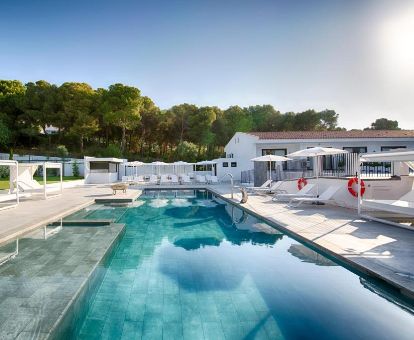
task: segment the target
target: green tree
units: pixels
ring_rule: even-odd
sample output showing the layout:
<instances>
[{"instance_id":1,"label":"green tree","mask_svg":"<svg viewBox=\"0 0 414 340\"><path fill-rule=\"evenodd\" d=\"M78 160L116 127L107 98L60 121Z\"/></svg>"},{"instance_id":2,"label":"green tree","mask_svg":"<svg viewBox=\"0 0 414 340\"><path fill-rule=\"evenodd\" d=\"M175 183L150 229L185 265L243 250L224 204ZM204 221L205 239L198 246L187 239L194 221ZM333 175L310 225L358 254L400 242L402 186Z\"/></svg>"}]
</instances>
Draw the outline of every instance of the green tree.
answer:
<instances>
[{"instance_id":1,"label":"green tree","mask_svg":"<svg viewBox=\"0 0 414 340\"><path fill-rule=\"evenodd\" d=\"M269 126L269 122L272 120L274 123L276 116L280 115L280 112L276 111L272 105L258 105L254 106L250 106L246 109L251 118L253 122L253 131L274 131Z\"/></svg>"},{"instance_id":2,"label":"green tree","mask_svg":"<svg viewBox=\"0 0 414 340\"><path fill-rule=\"evenodd\" d=\"M381 119L376 119L375 122L372 123L370 128L366 128L368 129L377 130L400 130L398 121L395 120L395 121L387 119L388 118L379 118Z\"/></svg>"},{"instance_id":3,"label":"green tree","mask_svg":"<svg viewBox=\"0 0 414 340\"><path fill-rule=\"evenodd\" d=\"M325 110L318 112L319 118L319 120L318 129L323 130L334 130L338 128L337 126L338 120L338 114L333 110Z\"/></svg>"},{"instance_id":4,"label":"green tree","mask_svg":"<svg viewBox=\"0 0 414 340\"><path fill-rule=\"evenodd\" d=\"M80 150L83 154L85 138L92 136L99 129L98 120L95 115L94 98L95 92L87 83L63 83L59 89L63 112L64 112L70 122L69 133L79 138Z\"/></svg>"},{"instance_id":5,"label":"green tree","mask_svg":"<svg viewBox=\"0 0 414 340\"><path fill-rule=\"evenodd\" d=\"M226 128L226 139L229 140L233 136L235 132L245 132L252 131L253 125L253 121L251 117L247 111L238 106L232 106L224 111L223 116L225 122Z\"/></svg>"},{"instance_id":6,"label":"green tree","mask_svg":"<svg viewBox=\"0 0 414 340\"><path fill-rule=\"evenodd\" d=\"M126 147L126 131L132 130L139 125L140 120L141 98L139 89L121 84L116 84L109 86L109 89L102 94L102 104L101 108L104 114L104 121L109 124L113 124L122 129L121 146L121 151L124 152Z\"/></svg>"},{"instance_id":7,"label":"green tree","mask_svg":"<svg viewBox=\"0 0 414 340\"><path fill-rule=\"evenodd\" d=\"M185 103L183 104L177 105L168 110L172 119L171 120L171 124L170 128L174 131L175 136L177 136L177 140L180 144L184 140L188 138L189 122L190 117L197 114L198 108L192 104Z\"/></svg>"},{"instance_id":8,"label":"green tree","mask_svg":"<svg viewBox=\"0 0 414 340\"><path fill-rule=\"evenodd\" d=\"M34 83L30 82L26 84L26 91L22 105L22 109L24 112L24 118L26 122L30 122L28 127L37 132L39 126L41 128L44 134L48 136L49 148L51 144L51 135L46 133L46 128L56 121L56 115L58 111L57 96L57 87L43 80L41 80Z\"/></svg>"},{"instance_id":9,"label":"green tree","mask_svg":"<svg viewBox=\"0 0 414 340\"><path fill-rule=\"evenodd\" d=\"M0 120L0 146L1 148L5 148L9 145L11 138L11 132L7 126Z\"/></svg>"},{"instance_id":10,"label":"green tree","mask_svg":"<svg viewBox=\"0 0 414 340\"><path fill-rule=\"evenodd\" d=\"M22 82L15 80L0 80L0 118L5 126L7 126L10 132L10 143L17 144L20 132L18 121L18 117L22 115L23 111L21 109L21 103L24 97L25 91L25 87Z\"/></svg>"}]
</instances>

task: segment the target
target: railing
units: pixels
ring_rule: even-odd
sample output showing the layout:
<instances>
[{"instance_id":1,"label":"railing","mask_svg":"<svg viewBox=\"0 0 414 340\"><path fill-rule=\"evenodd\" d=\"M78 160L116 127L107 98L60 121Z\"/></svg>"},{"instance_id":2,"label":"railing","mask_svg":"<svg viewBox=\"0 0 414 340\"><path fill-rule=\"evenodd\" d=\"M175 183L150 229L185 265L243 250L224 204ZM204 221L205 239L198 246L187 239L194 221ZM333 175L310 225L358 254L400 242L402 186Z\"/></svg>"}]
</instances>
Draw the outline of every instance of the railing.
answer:
<instances>
[{"instance_id":1,"label":"railing","mask_svg":"<svg viewBox=\"0 0 414 340\"><path fill-rule=\"evenodd\" d=\"M241 171L241 183L253 183L254 181L254 169L250 169L252 170Z\"/></svg>"}]
</instances>

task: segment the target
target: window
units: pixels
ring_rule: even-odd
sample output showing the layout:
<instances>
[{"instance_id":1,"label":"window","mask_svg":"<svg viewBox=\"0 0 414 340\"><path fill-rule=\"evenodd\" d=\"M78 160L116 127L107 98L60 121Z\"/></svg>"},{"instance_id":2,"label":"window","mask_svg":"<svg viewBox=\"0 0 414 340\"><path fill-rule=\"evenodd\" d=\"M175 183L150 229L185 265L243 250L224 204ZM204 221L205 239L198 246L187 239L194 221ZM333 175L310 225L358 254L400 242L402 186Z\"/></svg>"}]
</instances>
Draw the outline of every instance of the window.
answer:
<instances>
[{"instance_id":1,"label":"window","mask_svg":"<svg viewBox=\"0 0 414 340\"><path fill-rule=\"evenodd\" d=\"M108 172L109 170L109 163L107 162L90 162L90 170L102 170L98 172Z\"/></svg>"},{"instance_id":2,"label":"window","mask_svg":"<svg viewBox=\"0 0 414 340\"><path fill-rule=\"evenodd\" d=\"M231 167L237 167L237 162L231 162Z\"/></svg>"},{"instance_id":3,"label":"window","mask_svg":"<svg viewBox=\"0 0 414 340\"><path fill-rule=\"evenodd\" d=\"M356 153L360 154L367 153L367 147L345 147L342 149L351 153Z\"/></svg>"},{"instance_id":4,"label":"window","mask_svg":"<svg viewBox=\"0 0 414 340\"><path fill-rule=\"evenodd\" d=\"M222 166L224 167L228 167L228 162L223 162Z\"/></svg>"},{"instance_id":5,"label":"window","mask_svg":"<svg viewBox=\"0 0 414 340\"><path fill-rule=\"evenodd\" d=\"M398 149L406 149L406 146L382 146L381 149L381 151L388 151Z\"/></svg>"},{"instance_id":6,"label":"window","mask_svg":"<svg viewBox=\"0 0 414 340\"><path fill-rule=\"evenodd\" d=\"M286 156L287 152L287 149L262 149L262 155L271 155ZM287 168L287 162L282 162L283 170L286 170ZM277 162L271 162L271 170L275 170L275 163ZM267 165L267 169L269 170L269 165Z\"/></svg>"}]
</instances>

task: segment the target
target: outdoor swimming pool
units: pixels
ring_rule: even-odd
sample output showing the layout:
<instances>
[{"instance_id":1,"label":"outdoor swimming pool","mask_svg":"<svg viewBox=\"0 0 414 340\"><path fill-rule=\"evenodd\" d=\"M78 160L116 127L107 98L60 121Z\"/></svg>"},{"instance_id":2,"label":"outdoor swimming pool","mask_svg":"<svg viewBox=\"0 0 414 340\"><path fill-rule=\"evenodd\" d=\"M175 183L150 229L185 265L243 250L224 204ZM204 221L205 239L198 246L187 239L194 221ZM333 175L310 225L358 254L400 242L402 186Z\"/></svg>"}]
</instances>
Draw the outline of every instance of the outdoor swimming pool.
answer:
<instances>
[{"instance_id":1,"label":"outdoor swimming pool","mask_svg":"<svg viewBox=\"0 0 414 340\"><path fill-rule=\"evenodd\" d=\"M411 339L414 329L414 318L411 305L381 285L359 276L232 205L214 198L206 191L191 191L169 192L153 191L145 193L130 209L114 207L80 212L88 218L117 218L126 225L125 235L111 256L107 270L84 318L79 323L80 333L72 336L82 339L102 338L149 339L302 339L307 338L330 339Z\"/></svg>"}]
</instances>

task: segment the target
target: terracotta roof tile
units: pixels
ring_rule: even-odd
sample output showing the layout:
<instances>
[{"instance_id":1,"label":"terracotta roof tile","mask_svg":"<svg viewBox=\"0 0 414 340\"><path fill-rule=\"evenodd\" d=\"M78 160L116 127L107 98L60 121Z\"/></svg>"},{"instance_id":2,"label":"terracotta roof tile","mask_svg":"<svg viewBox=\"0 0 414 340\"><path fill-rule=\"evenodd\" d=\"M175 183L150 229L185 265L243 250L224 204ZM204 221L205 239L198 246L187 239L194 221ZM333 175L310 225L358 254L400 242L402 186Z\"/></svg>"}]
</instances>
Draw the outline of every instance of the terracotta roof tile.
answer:
<instances>
[{"instance_id":1,"label":"terracotta roof tile","mask_svg":"<svg viewBox=\"0 0 414 340\"><path fill-rule=\"evenodd\" d=\"M414 138L414 130L352 130L348 131L291 131L269 132L248 132L248 134L256 136L260 139L330 139L337 139L360 138Z\"/></svg>"}]
</instances>

